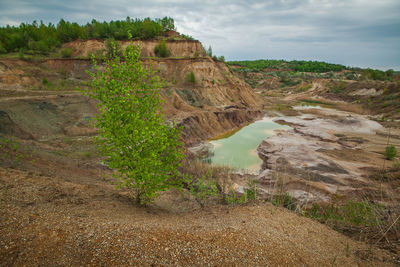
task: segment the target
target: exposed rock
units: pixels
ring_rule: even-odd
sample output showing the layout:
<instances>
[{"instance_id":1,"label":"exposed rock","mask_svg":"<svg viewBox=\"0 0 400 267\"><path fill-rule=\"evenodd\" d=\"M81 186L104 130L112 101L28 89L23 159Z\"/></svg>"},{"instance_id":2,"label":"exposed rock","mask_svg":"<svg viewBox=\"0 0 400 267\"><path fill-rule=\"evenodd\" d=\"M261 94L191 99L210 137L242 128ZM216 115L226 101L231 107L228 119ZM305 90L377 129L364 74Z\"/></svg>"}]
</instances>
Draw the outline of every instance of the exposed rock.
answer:
<instances>
[{"instance_id":1,"label":"exposed rock","mask_svg":"<svg viewBox=\"0 0 400 267\"><path fill-rule=\"evenodd\" d=\"M271 194L277 193L281 186L294 197L304 202L321 201L328 201L333 194L340 193L347 195L359 190L354 185L370 184L372 183L365 183L362 177L362 169L372 163L368 160L364 160L362 156L357 157L335 156L340 151L349 154L356 152L358 147L366 141L366 138L351 136L355 134L369 136L374 136L378 130L383 130L382 126L376 122L359 115L338 112L325 109L321 109L321 114L331 114L327 117L307 114L295 117L277 117L273 120L285 124L291 125L293 129L281 132L265 140L258 146L257 151L263 162L262 168L258 176L257 180L262 190Z\"/></svg>"},{"instance_id":2,"label":"exposed rock","mask_svg":"<svg viewBox=\"0 0 400 267\"><path fill-rule=\"evenodd\" d=\"M207 156L210 152L212 150L213 146L211 143L205 142L189 148L187 149L196 157L203 157Z\"/></svg>"},{"instance_id":3,"label":"exposed rock","mask_svg":"<svg viewBox=\"0 0 400 267\"><path fill-rule=\"evenodd\" d=\"M172 57L191 57L195 55L205 57L206 53L203 47L199 41L191 40L166 40L167 47ZM73 49L73 57L87 57L91 53L95 54L98 50L105 50L105 40L92 39L90 40L77 40L64 44L63 47ZM148 57L152 57L156 56L154 50L155 46L158 45L158 40L136 40L134 41L119 41L122 49L126 48L126 47L132 43L136 45L140 43L142 48L141 56Z\"/></svg>"},{"instance_id":4,"label":"exposed rock","mask_svg":"<svg viewBox=\"0 0 400 267\"><path fill-rule=\"evenodd\" d=\"M382 91L378 91L374 88L366 89L368 88L362 88L364 89L360 89L353 92L349 93L349 95L354 96L377 96L382 94L384 92Z\"/></svg>"}]
</instances>

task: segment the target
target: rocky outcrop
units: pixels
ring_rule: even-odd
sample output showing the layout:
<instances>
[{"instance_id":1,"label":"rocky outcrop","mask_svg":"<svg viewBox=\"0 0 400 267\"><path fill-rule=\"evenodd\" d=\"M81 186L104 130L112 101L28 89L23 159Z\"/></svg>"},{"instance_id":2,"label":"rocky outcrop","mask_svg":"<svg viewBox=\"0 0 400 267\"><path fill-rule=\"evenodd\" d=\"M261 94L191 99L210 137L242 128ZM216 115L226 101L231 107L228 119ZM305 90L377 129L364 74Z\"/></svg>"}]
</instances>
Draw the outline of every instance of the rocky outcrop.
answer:
<instances>
[{"instance_id":1,"label":"rocky outcrop","mask_svg":"<svg viewBox=\"0 0 400 267\"><path fill-rule=\"evenodd\" d=\"M293 129L281 132L265 140L257 148L258 154L263 161L262 168L257 179L260 185L261 192L267 195L279 193L282 189L303 202L328 201L334 194L345 195L355 198L363 199L366 192L378 194L380 186L376 181L371 181L365 170L382 167L383 157L375 152L377 148L375 144L380 144L380 151L384 150L384 138L379 137L376 132L384 129L381 125L362 116L326 109L320 109L319 115L304 115L296 117L276 117L274 121L290 125ZM330 117L325 116L330 113Z\"/></svg>"}]
</instances>

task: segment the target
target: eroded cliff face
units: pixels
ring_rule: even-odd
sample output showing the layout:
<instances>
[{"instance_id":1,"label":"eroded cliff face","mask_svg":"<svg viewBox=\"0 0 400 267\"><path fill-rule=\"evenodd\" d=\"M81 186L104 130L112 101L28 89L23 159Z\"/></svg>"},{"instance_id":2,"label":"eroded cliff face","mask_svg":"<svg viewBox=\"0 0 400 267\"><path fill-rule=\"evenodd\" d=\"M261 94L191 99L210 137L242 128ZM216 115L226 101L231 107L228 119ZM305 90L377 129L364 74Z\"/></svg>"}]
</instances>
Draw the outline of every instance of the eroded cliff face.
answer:
<instances>
[{"instance_id":1,"label":"eroded cliff face","mask_svg":"<svg viewBox=\"0 0 400 267\"><path fill-rule=\"evenodd\" d=\"M203 47L199 41L191 40L166 40L167 47L170 53L170 57L205 57L206 53ZM91 39L93 40L78 40L62 45L66 48L70 48L73 52L73 57L88 57L91 53L95 54L102 50L104 51L106 48L104 40ZM128 45L132 44L136 45L140 44L142 48L141 56L146 57L156 57L154 50L155 46L158 45L159 40L136 40L134 41L118 41L122 49L125 49Z\"/></svg>"},{"instance_id":2,"label":"eroded cliff face","mask_svg":"<svg viewBox=\"0 0 400 267\"><path fill-rule=\"evenodd\" d=\"M22 138L45 139L54 136L69 136L90 135L94 134L86 121L96 113L95 104L74 89L90 78L88 71L93 71L91 59L48 59L27 61L16 59L1 59L0 64L0 123L11 127L0 127L0 134L12 135ZM183 137L186 144L193 144L241 126L261 116L257 99L249 86L231 74L227 66L222 62L216 62L208 57L188 58L142 59L144 66L151 64L161 78L166 81L161 94L166 100L164 108L167 119L173 120L184 127ZM168 46L172 55L191 56L195 53L205 55L201 43L194 41L169 41ZM83 41L76 41L65 45L74 48L76 55L85 55L105 44L96 40ZM157 40L143 42L142 54L146 56L152 56ZM194 74L195 79L189 79L190 73Z\"/></svg>"}]
</instances>

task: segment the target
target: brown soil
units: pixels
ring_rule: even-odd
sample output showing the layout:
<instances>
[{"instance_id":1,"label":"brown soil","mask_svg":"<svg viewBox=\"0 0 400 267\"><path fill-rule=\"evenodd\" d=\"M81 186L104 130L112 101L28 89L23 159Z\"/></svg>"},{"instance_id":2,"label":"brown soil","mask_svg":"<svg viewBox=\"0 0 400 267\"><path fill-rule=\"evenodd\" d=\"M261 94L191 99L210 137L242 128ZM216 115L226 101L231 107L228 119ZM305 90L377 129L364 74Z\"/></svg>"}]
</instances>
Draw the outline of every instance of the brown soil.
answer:
<instances>
[{"instance_id":1,"label":"brown soil","mask_svg":"<svg viewBox=\"0 0 400 267\"><path fill-rule=\"evenodd\" d=\"M345 266L359 265L364 266L395 266L394 255L352 240L330 229L326 226L283 209L266 204L259 204L244 206L212 206L203 210L196 208L195 202L186 194L180 195L171 191L162 195L152 207L142 208L135 206L128 196L127 192L113 190L111 186L100 180L93 179L91 183L67 182L55 176L51 177L43 176L36 173L0 168L0 256L3 266L18 266L113 265L125 266L140 265L203 265L300 266L326 266L330 265Z\"/></svg>"},{"instance_id":2,"label":"brown soil","mask_svg":"<svg viewBox=\"0 0 400 267\"><path fill-rule=\"evenodd\" d=\"M177 40L166 40L167 47L172 57L189 57L198 56L205 57L206 53L203 47L199 41ZM88 57L90 53L94 54L99 50L105 50L105 41L103 40L91 39L93 40L84 40L86 41L78 40L74 41L64 44L63 47L69 48L73 50L73 57ZM128 45L132 44L137 45L141 42L142 51L141 56L150 57L156 56L154 50L155 46L158 45L159 40L140 40L138 41L118 41L120 44L122 49L126 48Z\"/></svg>"}]
</instances>

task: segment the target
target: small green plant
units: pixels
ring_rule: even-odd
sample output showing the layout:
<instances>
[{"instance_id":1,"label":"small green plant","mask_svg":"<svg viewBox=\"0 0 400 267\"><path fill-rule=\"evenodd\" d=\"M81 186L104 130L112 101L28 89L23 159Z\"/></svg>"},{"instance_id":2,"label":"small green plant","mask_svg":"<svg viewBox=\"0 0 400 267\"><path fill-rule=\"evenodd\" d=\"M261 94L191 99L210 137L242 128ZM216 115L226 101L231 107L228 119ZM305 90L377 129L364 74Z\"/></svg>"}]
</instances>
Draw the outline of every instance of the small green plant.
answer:
<instances>
[{"instance_id":1,"label":"small green plant","mask_svg":"<svg viewBox=\"0 0 400 267\"><path fill-rule=\"evenodd\" d=\"M161 40L160 40L156 46L155 45L154 51L157 56L162 57L168 57L170 54L169 50L168 50L165 39Z\"/></svg>"},{"instance_id":2,"label":"small green plant","mask_svg":"<svg viewBox=\"0 0 400 267\"><path fill-rule=\"evenodd\" d=\"M272 204L276 206L282 206L287 209L295 211L297 207L296 199L291 196L287 193L283 193L285 194L276 195L273 197Z\"/></svg>"},{"instance_id":3,"label":"small green plant","mask_svg":"<svg viewBox=\"0 0 400 267\"><path fill-rule=\"evenodd\" d=\"M395 146L391 145L387 146L385 150L384 155L386 158L386 159L390 160L394 159L397 155L397 150Z\"/></svg>"},{"instance_id":4,"label":"small green plant","mask_svg":"<svg viewBox=\"0 0 400 267\"><path fill-rule=\"evenodd\" d=\"M224 197L223 201L227 204L245 204L250 202L256 200L256 186L254 182L249 182L247 188L244 188L244 192L239 198L235 190L231 188L229 194L224 194L223 197Z\"/></svg>"},{"instance_id":5,"label":"small green plant","mask_svg":"<svg viewBox=\"0 0 400 267\"><path fill-rule=\"evenodd\" d=\"M196 82L195 73L194 75L193 71L192 71L186 75L186 80L193 84L197 83Z\"/></svg>"},{"instance_id":6,"label":"small green plant","mask_svg":"<svg viewBox=\"0 0 400 267\"><path fill-rule=\"evenodd\" d=\"M255 201L256 199L256 191L257 193L256 185L254 181L249 181L246 188L244 189L244 193L241 197L239 201L242 205L243 204L247 203L251 201Z\"/></svg>"},{"instance_id":7,"label":"small green plant","mask_svg":"<svg viewBox=\"0 0 400 267\"><path fill-rule=\"evenodd\" d=\"M235 191L231 187L230 192L230 193L225 195L224 202L227 204L237 204L239 202L238 197Z\"/></svg>"},{"instance_id":8,"label":"small green plant","mask_svg":"<svg viewBox=\"0 0 400 267\"><path fill-rule=\"evenodd\" d=\"M335 256L331 263L331 266L334 266L336 262L337 258L337 256Z\"/></svg>"},{"instance_id":9,"label":"small green plant","mask_svg":"<svg viewBox=\"0 0 400 267\"><path fill-rule=\"evenodd\" d=\"M219 195L215 180L206 180L206 177L204 176L196 180L192 180L194 179L188 175L184 180L188 181L188 188L190 192L195 198L202 208L205 206L205 202L211 197L214 197ZM207 176L212 176L212 174L208 174Z\"/></svg>"},{"instance_id":10,"label":"small green plant","mask_svg":"<svg viewBox=\"0 0 400 267\"><path fill-rule=\"evenodd\" d=\"M61 54L62 58L70 58L72 56L72 52L74 52L70 49L68 48L65 48L61 49Z\"/></svg>"},{"instance_id":11,"label":"small green plant","mask_svg":"<svg viewBox=\"0 0 400 267\"><path fill-rule=\"evenodd\" d=\"M47 87L48 85L49 87L50 83L47 78L44 77L42 80L42 85Z\"/></svg>"}]
</instances>

